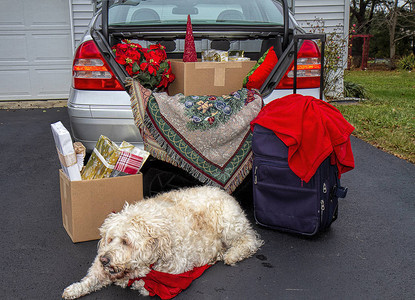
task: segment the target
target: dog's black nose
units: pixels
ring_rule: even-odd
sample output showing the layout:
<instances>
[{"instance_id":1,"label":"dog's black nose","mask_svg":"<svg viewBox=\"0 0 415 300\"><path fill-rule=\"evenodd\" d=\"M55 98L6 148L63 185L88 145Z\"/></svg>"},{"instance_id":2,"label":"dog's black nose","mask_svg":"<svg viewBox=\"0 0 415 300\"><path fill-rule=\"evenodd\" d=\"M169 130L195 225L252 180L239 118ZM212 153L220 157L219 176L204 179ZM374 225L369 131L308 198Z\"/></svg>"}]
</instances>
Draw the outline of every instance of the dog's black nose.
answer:
<instances>
[{"instance_id":1,"label":"dog's black nose","mask_svg":"<svg viewBox=\"0 0 415 300\"><path fill-rule=\"evenodd\" d=\"M101 256L100 259L102 265L105 266L109 265L110 261L110 260L109 258L105 256Z\"/></svg>"}]
</instances>

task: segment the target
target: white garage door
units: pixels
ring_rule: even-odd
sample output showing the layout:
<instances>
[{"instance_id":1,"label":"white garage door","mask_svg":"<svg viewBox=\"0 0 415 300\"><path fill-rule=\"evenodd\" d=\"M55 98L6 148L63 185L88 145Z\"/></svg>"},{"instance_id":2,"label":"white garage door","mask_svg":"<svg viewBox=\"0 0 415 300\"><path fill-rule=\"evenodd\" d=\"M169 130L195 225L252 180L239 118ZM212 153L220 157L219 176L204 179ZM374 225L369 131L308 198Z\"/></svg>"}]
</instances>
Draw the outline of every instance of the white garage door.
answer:
<instances>
[{"instance_id":1,"label":"white garage door","mask_svg":"<svg viewBox=\"0 0 415 300\"><path fill-rule=\"evenodd\" d=\"M0 101L13 100L46 99L62 99L67 97L71 80L72 46L69 0L0 0Z\"/></svg>"}]
</instances>

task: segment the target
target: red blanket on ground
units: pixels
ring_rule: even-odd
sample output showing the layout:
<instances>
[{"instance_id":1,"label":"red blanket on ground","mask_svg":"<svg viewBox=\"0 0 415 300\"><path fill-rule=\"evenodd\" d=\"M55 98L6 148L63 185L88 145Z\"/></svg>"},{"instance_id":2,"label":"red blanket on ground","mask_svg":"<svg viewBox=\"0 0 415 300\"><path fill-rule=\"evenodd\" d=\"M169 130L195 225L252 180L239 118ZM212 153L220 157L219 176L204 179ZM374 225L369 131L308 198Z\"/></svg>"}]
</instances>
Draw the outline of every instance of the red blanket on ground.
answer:
<instances>
[{"instance_id":1,"label":"red blanket on ground","mask_svg":"<svg viewBox=\"0 0 415 300\"><path fill-rule=\"evenodd\" d=\"M145 287L149 292L151 297L157 295L162 299L170 299L178 295L181 291L185 289L190 285L192 281L201 276L204 271L212 265L204 265L206 266L197 267L187 272L179 274L172 274L156 271L152 269L145 277L141 278L130 279L128 285L128 286L132 286L133 282L141 279L145 282Z\"/></svg>"},{"instance_id":2,"label":"red blanket on ground","mask_svg":"<svg viewBox=\"0 0 415 300\"><path fill-rule=\"evenodd\" d=\"M256 123L273 131L289 148L288 153L288 162L291 170L304 181L308 182L315 173L317 169L320 165L330 154L334 154L340 175L354 168L354 160L350 140L350 135L353 131L354 127L346 121L338 109L331 105L319 99L309 96L305 96L297 94L293 94L273 101L265 106L251 123L252 132Z\"/></svg>"}]
</instances>

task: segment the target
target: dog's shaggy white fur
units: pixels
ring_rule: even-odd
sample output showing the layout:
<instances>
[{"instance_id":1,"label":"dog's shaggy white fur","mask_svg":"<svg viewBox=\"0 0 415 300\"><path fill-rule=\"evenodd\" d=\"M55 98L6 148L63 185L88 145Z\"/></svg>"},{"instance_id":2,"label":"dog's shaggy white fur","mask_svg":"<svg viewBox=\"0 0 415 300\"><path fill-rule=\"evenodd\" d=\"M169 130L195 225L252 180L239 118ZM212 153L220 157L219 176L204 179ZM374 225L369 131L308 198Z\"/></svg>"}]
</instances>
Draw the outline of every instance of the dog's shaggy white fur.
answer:
<instances>
[{"instance_id":1,"label":"dog's shaggy white fur","mask_svg":"<svg viewBox=\"0 0 415 300\"><path fill-rule=\"evenodd\" d=\"M224 191L218 188L204 186L173 191L140 201L133 205L126 205L121 212L110 214L100 228L101 238L98 245L98 253L86 276L79 282L73 284L65 289L62 297L66 299L74 299L100 289L105 286L114 283L125 288L129 280L134 278L143 277L150 272L150 266L157 271L175 274L183 273L197 267L223 260L225 264L232 265L253 255L263 243L256 232L252 228L243 211L236 200ZM132 288L139 290L142 295L150 294L145 290L143 279L133 283Z\"/></svg>"}]
</instances>

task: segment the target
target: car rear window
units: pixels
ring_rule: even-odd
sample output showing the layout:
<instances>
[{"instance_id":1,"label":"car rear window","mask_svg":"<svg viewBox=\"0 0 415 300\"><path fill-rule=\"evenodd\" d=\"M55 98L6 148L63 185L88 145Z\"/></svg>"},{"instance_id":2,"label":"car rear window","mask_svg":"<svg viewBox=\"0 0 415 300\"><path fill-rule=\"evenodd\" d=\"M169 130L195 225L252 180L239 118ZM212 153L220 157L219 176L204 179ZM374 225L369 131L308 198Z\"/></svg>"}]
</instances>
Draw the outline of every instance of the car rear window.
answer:
<instances>
[{"instance_id":1,"label":"car rear window","mask_svg":"<svg viewBox=\"0 0 415 300\"><path fill-rule=\"evenodd\" d=\"M166 25L185 24L187 21L187 15L191 15L192 24L221 25L221 24L232 25L283 25L283 19L279 2L274 0L168 0L121 0L113 2L109 9L109 26L157 25Z\"/></svg>"}]
</instances>

